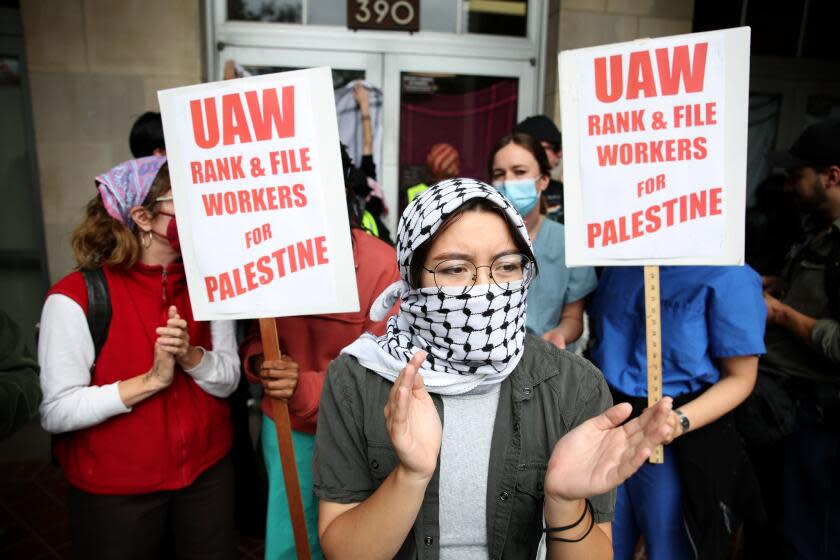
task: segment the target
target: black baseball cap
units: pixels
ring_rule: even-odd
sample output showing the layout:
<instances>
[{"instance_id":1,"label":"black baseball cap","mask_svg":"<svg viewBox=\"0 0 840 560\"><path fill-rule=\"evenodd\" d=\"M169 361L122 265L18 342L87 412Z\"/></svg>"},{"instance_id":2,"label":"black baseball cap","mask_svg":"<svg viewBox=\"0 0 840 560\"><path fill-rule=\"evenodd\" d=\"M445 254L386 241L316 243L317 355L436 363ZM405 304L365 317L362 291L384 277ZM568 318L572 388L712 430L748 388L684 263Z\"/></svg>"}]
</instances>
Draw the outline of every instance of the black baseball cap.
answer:
<instances>
[{"instance_id":1,"label":"black baseball cap","mask_svg":"<svg viewBox=\"0 0 840 560\"><path fill-rule=\"evenodd\" d=\"M516 133L522 133L529 134L540 142L544 141L552 143L558 147L562 147L562 136L560 131L551 119L544 115L535 115L527 118L515 126L513 131Z\"/></svg>"},{"instance_id":2,"label":"black baseball cap","mask_svg":"<svg viewBox=\"0 0 840 560\"><path fill-rule=\"evenodd\" d=\"M830 165L840 165L840 118L830 118L808 126L787 151L776 152L770 155L770 161L773 167L784 169L792 169L805 166L818 167Z\"/></svg>"}]
</instances>

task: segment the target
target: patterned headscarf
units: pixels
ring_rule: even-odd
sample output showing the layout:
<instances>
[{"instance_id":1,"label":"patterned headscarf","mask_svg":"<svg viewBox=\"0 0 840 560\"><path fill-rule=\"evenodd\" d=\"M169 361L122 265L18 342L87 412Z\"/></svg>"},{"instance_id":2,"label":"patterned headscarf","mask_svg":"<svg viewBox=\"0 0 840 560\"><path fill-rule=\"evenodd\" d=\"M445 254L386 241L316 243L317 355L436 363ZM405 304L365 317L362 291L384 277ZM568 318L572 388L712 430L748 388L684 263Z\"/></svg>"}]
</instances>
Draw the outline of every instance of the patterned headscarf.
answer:
<instances>
[{"instance_id":1,"label":"patterned headscarf","mask_svg":"<svg viewBox=\"0 0 840 560\"><path fill-rule=\"evenodd\" d=\"M444 395L463 394L479 387L501 383L517 365L524 347L526 303L526 292L513 285L503 288L493 283L476 285L465 295L462 289L410 288L410 266L415 251L432 237L449 215L471 199L482 198L499 207L515 227L516 233L530 246L527 230L521 217L507 200L494 188L479 181L461 178L444 181L425 191L412 202L401 217L398 230L397 255L402 280L389 287L374 303L371 312L371 319L381 320L397 299L401 299L400 312L389 319L385 336L377 337L367 333L342 351L356 357L362 365L393 382L416 351L425 350L428 355L420 369L428 391Z\"/></svg>"},{"instance_id":2,"label":"patterned headscarf","mask_svg":"<svg viewBox=\"0 0 840 560\"><path fill-rule=\"evenodd\" d=\"M124 224L132 230L136 226L130 216L130 212L133 207L142 205L160 169L167 160L162 156L151 156L126 161L116 166L107 172L94 178L103 203L110 216Z\"/></svg>"}]
</instances>

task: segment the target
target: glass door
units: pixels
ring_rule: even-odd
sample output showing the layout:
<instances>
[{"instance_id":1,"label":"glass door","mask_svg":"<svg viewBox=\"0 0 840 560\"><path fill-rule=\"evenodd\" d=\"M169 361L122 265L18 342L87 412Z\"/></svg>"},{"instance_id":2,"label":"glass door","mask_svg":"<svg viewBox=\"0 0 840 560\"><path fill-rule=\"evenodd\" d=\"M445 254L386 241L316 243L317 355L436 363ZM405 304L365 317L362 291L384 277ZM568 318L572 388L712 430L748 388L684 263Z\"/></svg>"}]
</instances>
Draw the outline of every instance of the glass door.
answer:
<instances>
[{"instance_id":1,"label":"glass door","mask_svg":"<svg viewBox=\"0 0 840 560\"><path fill-rule=\"evenodd\" d=\"M511 131L516 122L534 113L536 69L525 61L476 59L418 55L385 55L384 86L385 127L383 145L383 189L391 212L386 223L395 230L399 214L408 202L410 188L421 183L429 184L447 173L487 180L487 159L496 139ZM452 164L456 151L459 165Z\"/></svg>"},{"instance_id":2,"label":"glass door","mask_svg":"<svg viewBox=\"0 0 840 560\"><path fill-rule=\"evenodd\" d=\"M222 77L227 60L234 60L253 74L261 74L322 66L330 66L333 70L334 87L339 88L356 79L364 79L380 89L382 82L382 55L378 53L360 52L340 50L330 50L240 47L226 46L217 57L217 75Z\"/></svg>"},{"instance_id":3,"label":"glass door","mask_svg":"<svg viewBox=\"0 0 840 560\"><path fill-rule=\"evenodd\" d=\"M331 68L335 95L339 136L356 166L361 166L364 149L363 132L363 122L350 83L358 80L365 80L372 88L369 92L370 116L373 135L372 154L374 165L380 170L382 159L381 132L384 126L382 80L383 54L374 52L342 51L311 49L258 48L248 47L224 47L218 59L218 76L224 75L224 65L232 59L252 75L257 75L316 67L327 66Z\"/></svg>"},{"instance_id":4,"label":"glass door","mask_svg":"<svg viewBox=\"0 0 840 560\"><path fill-rule=\"evenodd\" d=\"M428 152L435 144L448 144L458 152L460 161L459 175L487 180L486 161L495 139L511 131L516 122L536 112L536 67L526 60L519 60L309 49L258 48L226 46L218 58L218 75L222 75L225 62L233 59L251 73L258 74L318 66L330 66L333 70L334 89L338 90L354 79L365 79L380 90L381 122L380 136L374 140L374 157L377 167L377 178L382 188L388 210L383 222L394 233L399 216L407 201L407 190L414 185L431 181L427 161Z\"/></svg>"}]
</instances>

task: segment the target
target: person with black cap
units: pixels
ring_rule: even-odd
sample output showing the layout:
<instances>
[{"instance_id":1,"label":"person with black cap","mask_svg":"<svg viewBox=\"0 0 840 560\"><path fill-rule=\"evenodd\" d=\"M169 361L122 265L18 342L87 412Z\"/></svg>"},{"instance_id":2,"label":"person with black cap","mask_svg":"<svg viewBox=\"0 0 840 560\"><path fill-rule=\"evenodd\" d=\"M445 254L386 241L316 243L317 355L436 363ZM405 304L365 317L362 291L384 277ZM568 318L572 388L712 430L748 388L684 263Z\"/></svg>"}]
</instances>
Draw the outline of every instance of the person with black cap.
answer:
<instances>
[{"instance_id":1,"label":"person with black cap","mask_svg":"<svg viewBox=\"0 0 840 560\"><path fill-rule=\"evenodd\" d=\"M840 485L840 377L837 372L840 361L840 119L828 119L807 127L789 150L775 155L774 164L787 172L786 189L794 193L803 210L820 225L802 243L794 247L788 257L779 293L764 293L768 309L767 354L761 361L760 375L782 378L797 404L782 462L781 533L786 543L788 556L799 558L840 558L840 509L837 502Z\"/></svg>"},{"instance_id":2,"label":"person with black cap","mask_svg":"<svg viewBox=\"0 0 840 560\"><path fill-rule=\"evenodd\" d=\"M551 170L558 168L562 159L562 136L560 131L551 119L544 115L537 115L526 118L515 126L513 132L528 134L538 140L545 151ZM564 215L563 184L559 181L550 178L549 184L542 194L546 209L546 216L560 223L564 223Z\"/></svg>"}]
</instances>

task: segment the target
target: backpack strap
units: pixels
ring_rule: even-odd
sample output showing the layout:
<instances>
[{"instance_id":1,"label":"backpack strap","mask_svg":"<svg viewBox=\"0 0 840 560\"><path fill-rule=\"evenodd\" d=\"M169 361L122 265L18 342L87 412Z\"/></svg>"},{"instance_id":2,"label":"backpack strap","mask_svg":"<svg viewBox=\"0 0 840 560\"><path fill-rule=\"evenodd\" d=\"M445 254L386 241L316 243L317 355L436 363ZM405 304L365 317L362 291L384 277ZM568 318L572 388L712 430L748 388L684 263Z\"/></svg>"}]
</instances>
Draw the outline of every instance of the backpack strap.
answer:
<instances>
[{"instance_id":1,"label":"backpack strap","mask_svg":"<svg viewBox=\"0 0 840 560\"><path fill-rule=\"evenodd\" d=\"M95 351L94 364L98 357L108 335L112 311L108 287L103 267L92 269L81 269L86 284L88 300L87 323L93 340Z\"/></svg>"}]
</instances>

